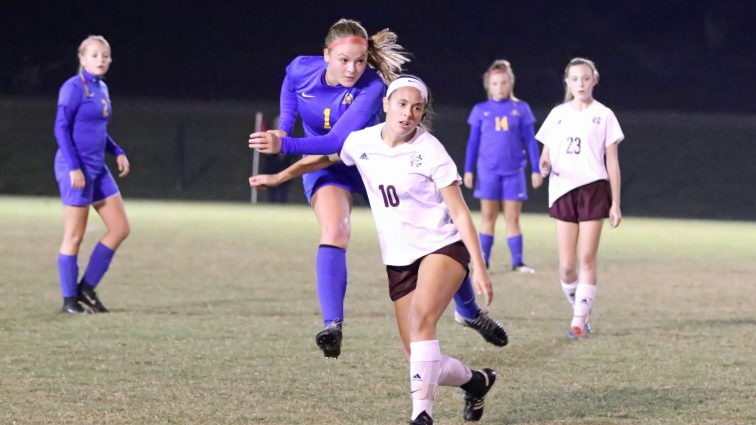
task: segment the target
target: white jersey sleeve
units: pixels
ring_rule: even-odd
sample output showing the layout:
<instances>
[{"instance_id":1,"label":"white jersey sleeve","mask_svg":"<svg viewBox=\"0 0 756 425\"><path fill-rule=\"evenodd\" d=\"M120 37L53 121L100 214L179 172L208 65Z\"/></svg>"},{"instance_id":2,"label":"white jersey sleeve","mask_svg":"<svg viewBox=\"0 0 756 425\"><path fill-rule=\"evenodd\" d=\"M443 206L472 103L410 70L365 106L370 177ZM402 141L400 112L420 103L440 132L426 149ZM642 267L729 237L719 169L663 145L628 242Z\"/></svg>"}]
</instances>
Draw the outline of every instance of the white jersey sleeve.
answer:
<instances>
[{"instance_id":1,"label":"white jersey sleeve","mask_svg":"<svg viewBox=\"0 0 756 425\"><path fill-rule=\"evenodd\" d=\"M606 132L605 147L615 143L619 144L624 138L624 134L615 115L612 110L607 108L606 123Z\"/></svg>"},{"instance_id":2,"label":"white jersey sleeve","mask_svg":"<svg viewBox=\"0 0 756 425\"><path fill-rule=\"evenodd\" d=\"M535 139L546 146L553 150L556 141L557 144L558 142L554 135L554 128L557 121L559 120L558 115L557 108L553 108L539 129L539 130L535 136Z\"/></svg>"},{"instance_id":3,"label":"white jersey sleeve","mask_svg":"<svg viewBox=\"0 0 756 425\"><path fill-rule=\"evenodd\" d=\"M456 183L461 183L461 178L459 174L455 163L440 143L438 143L436 154L437 154L437 159L436 164L430 171L430 178L436 185L440 189Z\"/></svg>"}]
</instances>

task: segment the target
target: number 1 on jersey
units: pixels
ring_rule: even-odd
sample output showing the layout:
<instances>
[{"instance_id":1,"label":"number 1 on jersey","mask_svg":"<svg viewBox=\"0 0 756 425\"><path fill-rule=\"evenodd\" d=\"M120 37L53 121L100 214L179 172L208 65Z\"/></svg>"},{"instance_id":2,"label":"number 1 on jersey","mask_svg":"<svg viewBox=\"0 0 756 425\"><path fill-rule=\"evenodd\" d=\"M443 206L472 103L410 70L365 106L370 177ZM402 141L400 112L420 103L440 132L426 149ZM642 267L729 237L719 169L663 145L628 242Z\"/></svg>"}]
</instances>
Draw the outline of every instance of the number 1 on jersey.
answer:
<instances>
[{"instance_id":1,"label":"number 1 on jersey","mask_svg":"<svg viewBox=\"0 0 756 425\"><path fill-rule=\"evenodd\" d=\"M331 109L329 108L324 108L323 112L324 116L324 128L327 129L331 129L330 118Z\"/></svg>"}]
</instances>

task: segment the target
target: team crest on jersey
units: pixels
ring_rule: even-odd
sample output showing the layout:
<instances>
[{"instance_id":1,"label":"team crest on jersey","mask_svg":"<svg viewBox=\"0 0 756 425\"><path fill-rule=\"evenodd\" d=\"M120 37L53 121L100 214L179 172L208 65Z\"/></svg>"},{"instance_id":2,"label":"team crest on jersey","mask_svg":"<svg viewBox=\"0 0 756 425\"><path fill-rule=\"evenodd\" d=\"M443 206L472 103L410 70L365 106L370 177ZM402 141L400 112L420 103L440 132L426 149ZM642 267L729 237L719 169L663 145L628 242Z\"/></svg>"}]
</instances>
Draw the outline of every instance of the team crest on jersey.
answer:
<instances>
[{"instance_id":1,"label":"team crest on jersey","mask_svg":"<svg viewBox=\"0 0 756 425\"><path fill-rule=\"evenodd\" d=\"M423 161L422 155L413 152L410 158L410 166L415 167L420 167L422 164L422 159Z\"/></svg>"},{"instance_id":2,"label":"team crest on jersey","mask_svg":"<svg viewBox=\"0 0 756 425\"><path fill-rule=\"evenodd\" d=\"M601 121L601 117L596 116L596 117L593 118L592 121L595 125L600 125Z\"/></svg>"},{"instance_id":3,"label":"team crest on jersey","mask_svg":"<svg viewBox=\"0 0 756 425\"><path fill-rule=\"evenodd\" d=\"M515 109L513 109L511 115L514 116L519 116L521 115L519 111Z\"/></svg>"},{"instance_id":4,"label":"team crest on jersey","mask_svg":"<svg viewBox=\"0 0 756 425\"><path fill-rule=\"evenodd\" d=\"M352 103L353 98L351 94L349 93L348 92L341 103L347 105Z\"/></svg>"}]
</instances>

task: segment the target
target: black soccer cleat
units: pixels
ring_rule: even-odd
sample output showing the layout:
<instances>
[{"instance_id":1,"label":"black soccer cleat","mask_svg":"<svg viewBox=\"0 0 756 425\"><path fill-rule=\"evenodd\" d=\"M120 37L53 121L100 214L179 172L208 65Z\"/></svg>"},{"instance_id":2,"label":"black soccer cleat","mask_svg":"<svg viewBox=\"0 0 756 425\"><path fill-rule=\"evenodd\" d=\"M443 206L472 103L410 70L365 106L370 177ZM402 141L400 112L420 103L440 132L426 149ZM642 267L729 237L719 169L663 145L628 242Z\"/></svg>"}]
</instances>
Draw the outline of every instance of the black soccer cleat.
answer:
<instances>
[{"instance_id":1,"label":"black soccer cleat","mask_svg":"<svg viewBox=\"0 0 756 425\"><path fill-rule=\"evenodd\" d=\"M465 403L463 414L464 421L479 421L483 415L484 407L485 397L496 381L496 372L487 368L472 373L477 374L477 388L463 390L463 396Z\"/></svg>"},{"instance_id":2,"label":"black soccer cleat","mask_svg":"<svg viewBox=\"0 0 756 425\"><path fill-rule=\"evenodd\" d=\"M482 335L486 341L496 346L503 347L508 344L508 335L501 323L489 316L488 312L481 310L476 318L472 320L468 320L455 311L454 317L456 322L463 326L472 328Z\"/></svg>"},{"instance_id":3,"label":"black soccer cleat","mask_svg":"<svg viewBox=\"0 0 756 425\"><path fill-rule=\"evenodd\" d=\"M70 314L86 314L86 310L80 305L76 297L72 297L68 298L64 298L63 307L62 305L61 313Z\"/></svg>"},{"instance_id":4,"label":"black soccer cleat","mask_svg":"<svg viewBox=\"0 0 756 425\"><path fill-rule=\"evenodd\" d=\"M334 321L327 326L315 336L317 346L322 350L326 358L336 358L340 355L341 349L342 331L341 326L338 322Z\"/></svg>"},{"instance_id":5,"label":"black soccer cleat","mask_svg":"<svg viewBox=\"0 0 756 425\"><path fill-rule=\"evenodd\" d=\"M93 287L82 281L78 286L79 295L78 300L82 303L93 313L108 313L109 311L100 300L97 295Z\"/></svg>"},{"instance_id":6,"label":"black soccer cleat","mask_svg":"<svg viewBox=\"0 0 756 425\"><path fill-rule=\"evenodd\" d=\"M410 425L432 425L433 423L433 419L428 415L426 411L422 411L415 419L410 422Z\"/></svg>"}]
</instances>

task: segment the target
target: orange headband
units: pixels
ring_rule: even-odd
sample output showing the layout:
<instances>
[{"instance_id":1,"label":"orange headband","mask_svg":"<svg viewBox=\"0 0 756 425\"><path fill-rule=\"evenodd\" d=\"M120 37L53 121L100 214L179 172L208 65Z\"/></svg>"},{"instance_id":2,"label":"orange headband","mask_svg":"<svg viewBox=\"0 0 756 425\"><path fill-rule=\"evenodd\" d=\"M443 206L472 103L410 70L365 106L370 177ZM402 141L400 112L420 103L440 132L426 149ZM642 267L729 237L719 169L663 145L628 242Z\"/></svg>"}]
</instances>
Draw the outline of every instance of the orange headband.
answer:
<instances>
[{"instance_id":1,"label":"orange headband","mask_svg":"<svg viewBox=\"0 0 756 425\"><path fill-rule=\"evenodd\" d=\"M330 49L336 46L349 43L353 43L362 45L368 48L368 42L365 38L358 36L350 36L346 37L336 40L327 47Z\"/></svg>"}]
</instances>

